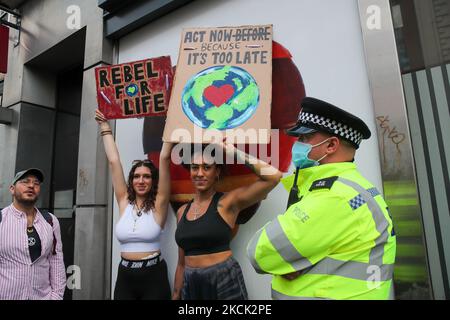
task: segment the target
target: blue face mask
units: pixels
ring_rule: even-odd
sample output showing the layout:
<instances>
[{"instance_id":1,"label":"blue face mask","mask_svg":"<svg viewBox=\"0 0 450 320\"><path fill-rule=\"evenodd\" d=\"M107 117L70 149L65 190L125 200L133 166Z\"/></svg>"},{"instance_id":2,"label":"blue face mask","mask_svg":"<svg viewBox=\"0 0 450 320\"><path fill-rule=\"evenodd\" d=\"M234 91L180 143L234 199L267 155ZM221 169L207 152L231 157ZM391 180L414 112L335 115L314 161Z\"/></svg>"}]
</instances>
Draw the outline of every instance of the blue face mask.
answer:
<instances>
[{"instance_id":1,"label":"blue face mask","mask_svg":"<svg viewBox=\"0 0 450 320\"><path fill-rule=\"evenodd\" d=\"M329 138L315 145L313 145L297 141L294 144L292 148L292 160L296 168L304 169L310 167L319 165L319 162L327 156L327 154L317 160L313 160L308 158L308 156L313 147L316 147L329 140Z\"/></svg>"}]
</instances>

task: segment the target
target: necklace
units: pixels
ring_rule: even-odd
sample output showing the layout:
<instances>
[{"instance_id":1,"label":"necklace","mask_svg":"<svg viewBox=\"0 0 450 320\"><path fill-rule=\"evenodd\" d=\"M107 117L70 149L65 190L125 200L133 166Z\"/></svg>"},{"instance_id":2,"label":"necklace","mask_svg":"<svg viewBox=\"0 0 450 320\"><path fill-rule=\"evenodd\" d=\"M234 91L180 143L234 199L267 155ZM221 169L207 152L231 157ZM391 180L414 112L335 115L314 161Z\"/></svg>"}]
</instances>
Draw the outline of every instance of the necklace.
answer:
<instances>
[{"instance_id":1,"label":"necklace","mask_svg":"<svg viewBox=\"0 0 450 320\"><path fill-rule=\"evenodd\" d=\"M194 220L195 220L197 219L199 215L199 211L196 209L198 208L196 204L194 207L193 205L194 216Z\"/></svg>"},{"instance_id":2,"label":"necklace","mask_svg":"<svg viewBox=\"0 0 450 320\"><path fill-rule=\"evenodd\" d=\"M133 208L133 212L136 211L136 217L133 217L134 221L133 232L137 231L136 230L136 228L137 220L142 216L142 212L143 208L142 207L139 211L136 204L134 204Z\"/></svg>"},{"instance_id":3,"label":"necklace","mask_svg":"<svg viewBox=\"0 0 450 320\"><path fill-rule=\"evenodd\" d=\"M137 217L139 217L142 215L142 211L145 209L143 207L139 209L136 203L135 203L133 207L135 209Z\"/></svg>"},{"instance_id":4,"label":"necklace","mask_svg":"<svg viewBox=\"0 0 450 320\"><path fill-rule=\"evenodd\" d=\"M27 224L27 231L28 233L32 233L33 231L34 226L33 225L34 219L35 221L36 212L34 212L32 217L31 219L31 226L30 228ZM30 222L29 220L27 223L28 225ZM28 217L27 218L28 220Z\"/></svg>"},{"instance_id":5,"label":"necklace","mask_svg":"<svg viewBox=\"0 0 450 320\"><path fill-rule=\"evenodd\" d=\"M193 202L193 206L192 209L193 207L194 220L196 220L204 214L204 212L202 211L204 211L202 207L197 204L198 203Z\"/></svg>"}]
</instances>

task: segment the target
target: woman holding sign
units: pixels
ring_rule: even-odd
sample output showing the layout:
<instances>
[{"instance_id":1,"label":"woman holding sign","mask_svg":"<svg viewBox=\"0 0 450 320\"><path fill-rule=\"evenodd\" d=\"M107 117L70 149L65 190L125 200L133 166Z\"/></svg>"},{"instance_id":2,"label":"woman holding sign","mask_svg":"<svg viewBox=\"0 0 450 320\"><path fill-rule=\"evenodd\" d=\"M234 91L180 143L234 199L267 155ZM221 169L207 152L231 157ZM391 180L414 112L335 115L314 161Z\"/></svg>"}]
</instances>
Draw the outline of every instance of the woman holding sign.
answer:
<instances>
[{"instance_id":1,"label":"woman holding sign","mask_svg":"<svg viewBox=\"0 0 450 320\"><path fill-rule=\"evenodd\" d=\"M132 163L132 167L128 175L128 182L125 178L118 150L112 135L112 131L105 116L97 109L95 118L99 126L109 164L116 199L118 203L120 218L116 226L116 234L121 246L121 255L122 259L119 266L117 280L114 293L114 299L119 300L170 299L170 288L168 279L166 262L161 258L160 247L160 237L166 221L170 194L170 176L169 169L172 144L164 143L160 156L159 171L150 160L137 160Z\"/></svg>"},{"instance_id":2,"label":"woman holding sign","mask_svg":"<svg viewBox=\"0 0 450 320\"><path fill-rule=\"evenodd\" d=\"M249 155L237 149L231 144L224 142L220 145L228 159L232 159L236 156L239 163L245 163L260 178L249 186L238 188L225 194L216 191L216 186L221 173L222 167L214 161L214 156L208 155L200 150L192 152L190 167L190 176L195 189L194 199L179 209L177 213L178 224L175 237L179 248L179 258L175 276L173 299L194 300L200 299L239 300L248 299L242 271L237 261L233 258L230 243L232 239L232 232L240 211L266 198L267 194L277 185L282 176L281 172L268 164Z\"/></svg>"}]
</instances>

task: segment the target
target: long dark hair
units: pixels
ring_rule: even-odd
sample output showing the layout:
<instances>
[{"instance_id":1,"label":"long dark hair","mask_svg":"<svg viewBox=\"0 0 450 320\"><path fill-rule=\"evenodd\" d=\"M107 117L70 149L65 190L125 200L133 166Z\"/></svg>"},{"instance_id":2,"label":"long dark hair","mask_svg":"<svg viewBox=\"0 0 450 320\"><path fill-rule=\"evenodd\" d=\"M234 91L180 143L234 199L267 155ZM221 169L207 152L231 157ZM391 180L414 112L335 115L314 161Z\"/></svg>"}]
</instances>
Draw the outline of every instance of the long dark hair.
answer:
<instances>
[{"instance_id":1,"label":"long dark hair","mask_svg":"<svg viewBox=\"0 0 450 320\"><path fill-rule=\"evenodd\" d=\"M127 187L128 199L130 203L134 204L136 200L136 193L133 187L133 183L134 175L136 168L144 166L148 168L151 173L152 183L151 188L149 192L146 196L144 201L143 208L146 212L154 208L157 193L159 176L159 172L153 163L149 160L141 160L135 163L134 163L129 173Z\"/></svg>"}]
</instances>

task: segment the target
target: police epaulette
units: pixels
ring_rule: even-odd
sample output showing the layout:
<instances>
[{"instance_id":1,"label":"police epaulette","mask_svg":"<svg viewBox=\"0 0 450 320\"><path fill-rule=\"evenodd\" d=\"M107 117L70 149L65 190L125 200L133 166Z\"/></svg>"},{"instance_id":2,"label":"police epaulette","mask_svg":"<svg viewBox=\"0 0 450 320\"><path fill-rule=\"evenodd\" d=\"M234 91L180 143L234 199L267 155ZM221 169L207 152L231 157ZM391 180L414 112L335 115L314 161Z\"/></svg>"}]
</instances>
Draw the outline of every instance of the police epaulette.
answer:
<instances>
[{"instance_id":1,"label":"police epaulette","mask_svg":"<svg viewBox=\"0 0 450 320\"><path fill-rule=\"evenodd\" d=\"M322 189L325 188L329 189L331 188L333 184L338 178L337 176L332 176L334 177L330 177L322 179L321 179L314 181L309 190L310 191L318 189Z\"/></svg>"}]
</instances>

